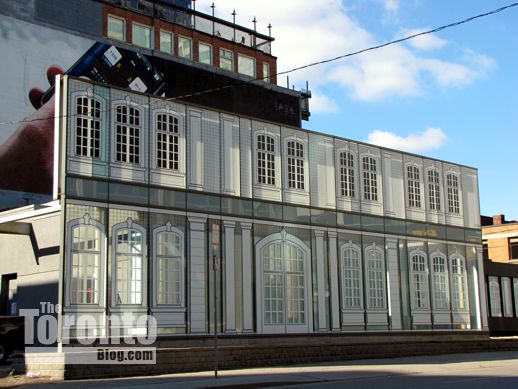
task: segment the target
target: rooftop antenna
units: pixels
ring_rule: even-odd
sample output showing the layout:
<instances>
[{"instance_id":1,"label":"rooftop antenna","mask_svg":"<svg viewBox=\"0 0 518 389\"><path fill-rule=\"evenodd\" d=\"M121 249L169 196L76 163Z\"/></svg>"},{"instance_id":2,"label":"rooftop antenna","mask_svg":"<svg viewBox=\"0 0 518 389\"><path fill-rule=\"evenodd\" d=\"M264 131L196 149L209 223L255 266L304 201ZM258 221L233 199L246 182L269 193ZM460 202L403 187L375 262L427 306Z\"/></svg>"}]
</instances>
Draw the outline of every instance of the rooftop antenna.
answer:
<instances>
[{"instance_id":1,"label":"rooftop antenna","mask_svg":"<svg viewBox=\"0 0 518 389\"><path fill-rule=\"evenodd\" d=\"M287 77L287 87L289 90L289 82L290 84L289 80L289 76L285 76Z\"/></svg>"},{"instance_id":2,"label":"rooftop antenna","mask_svg":"<svg viewBox=\"0 0 518 389\"><path fill-rule=\"evenodd\" d=\"M254 17L252 21L254 24L254 30L256 33L256 26L257 20L255 16Z\"/></svg>"},{"instance_id":3,"label":"rooftop antenna","mask_svg":"<svg viewBox=\"0 0 518 389\"><path fill-rule=\"evenodd\" d=\"M234 36L233 39L235 43L236 37L236 31L235 27L236 19L236 13L235 8L231 14L233 17L233 24L234 24L233 28L233 32Z\"/></svg>"},{"instance_id":4,"label":"rooftop antenna","mask_svg":"<svg viewBox=\"0 0 518 389\"><path fill-rule=\"evenodd\" d=\"M213 36L215 33L215 24L214 20L215 12L215 6L214 1L210 7L212 8L212 14L213 20L212 18L213 32Z\"/></svg>"},{"instance_id":5,"label":"rooftop antenna","mask_svg":"<svg viewBox=\"0 0 518 389\"><path fill-rule=\"evenodd\" d=\"M268 26L269 32L269 37L273 36L271 34L271 32L272 26L270 22Z\"/></svg>"},{"instance_id":6,"label":"rooftop antenna","mask_svg":"<svg viewBox=\"0 0 518 389\"><path fill-rule=\"evenodd\" d=\"M196 11L196 1L198 0L192 0L193 4L193 10Z\"/></svg>"}]
</instances>

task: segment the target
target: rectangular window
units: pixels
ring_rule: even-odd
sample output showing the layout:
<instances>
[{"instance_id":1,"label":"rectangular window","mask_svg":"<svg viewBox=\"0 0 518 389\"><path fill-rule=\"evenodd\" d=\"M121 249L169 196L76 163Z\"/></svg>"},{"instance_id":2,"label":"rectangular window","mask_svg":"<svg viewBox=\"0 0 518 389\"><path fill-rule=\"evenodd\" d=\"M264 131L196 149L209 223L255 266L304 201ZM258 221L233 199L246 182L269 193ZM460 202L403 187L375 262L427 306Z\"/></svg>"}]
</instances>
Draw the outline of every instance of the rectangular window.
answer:
<instances>
[{"instance_id":1,"label":"rectangular window","mask_svg":"<svg viewBox=\"0 0 518 389\"><path fill-rule=\"evenodd\" d=\"M287 160L288 174L288 187L290 188L304 190L304 147L302 143L295 141L289 141L287 144L287 152L288 156Z\"/></svg>"},{"instance_id":2,"label":"rectangular window","mask_svg":"<svg viewBox=\"0 0 518 389\"><path fill-rule=\"evenodd\" d=\"M449 296L448 273L447 269L446 258L442 256L435 256L432 258L433 270L433 276L432 280L433 284L433 293L434 309L449 309Z\"/></svg>"},{"instance_id":3,"label":"rectangular window","mask_svg":"<svg viewBox=\"0 0 518 389\"><path fill-rule=\"evenodd\" d=\"M200 42L199 45L199 62L204 64L211 65L213 64L212 47L211 45L204 43Z\"/></svg>"},{"instance_id":4,"label":"rectangular window","mask_svg":"<svg viewBox=\"0 0 518 389\"><path fill-rule=\"evenodd\" d=\"M458 177L453 174L448 174L446 182L447 186L448 210L451 213L460 214L459 192L459 188Z\"/></svg>"},{"instance_id":5,"label":"rectangular window","mask_svg":"<svg viewBox=\"0 0 518 389\"><path fill-rule=\"evenodd\" d=\"M492 317L501 317L502 315L501 303L500 292L500 287L498 277L493 276L489 276L488 279L489 293L490 315Z\"/></svg>"},{"instance_id":6,"label":"rectangular window","mask_svg":"<svg viewBox=\"0 0 518 389\"><path fill-rule=\"evenodd\" d=\"M364 200L378 201L377 180L377 162L374 158L366 156L362 158L363 166L363 176Z\"/></svg>"},{"instance_id":7,"label":"rectangular window","mask_svg":"<svg viewBox=\"0 0 518 389\"><path fill-rule=\"evenodd\" d=\"M192 43L191 39L185 37L179 36L178 39L178 56L182 58L191 59L192 59Z\"/></svg>"},{"instance_id":8,"label":"rectangular window","mask_svg":"<svg viewBox=\"0 0 518 389\"><path fill-rule=\"evenodd\" d=\"M255 59L253 58L241 55L238 55L238 72L241 74L246 75L251 77L255 77L256 69L255 63Z\"/></svg>"},{"instance_id":9,"label":"rectangular window","mask_svg":"<svg viewBox=\"0 0 518 389\"><path fill-rule=\"evenodd\" d=\"M108 16L107 27L107 34L108 38L109 38L121 41L125 41L125 20L123 19L112 16Z\"/></svg>"},{"instance_id":10,"label":"rectangular window","mask_svg":"<svg viewBox=\"0 0 518 389\"><path fill-rule=\"evenodd\" d=\"M514 303L515 317L518 317L518 278L513 278L513 289Z\"/></svg>"},{"instance_id":11,"label":"rectangular window","mask_svg":"<svg viewBox=\"0 0 518 389\"><path fill-rule=\"evenodd\" d=\"M115 129L116 143L116 161L136 164L140 164L140 135L141 131L140 116L140 112L137 108L120 105L116 107Z\"/></svg>"},{"instance_id":12,"label":"rectangular window","mask_svg":"<svg viewBox=\"0 0 518 389\"><path fill-rule=\"evenodd\" d=\"M263 62L263 81L268 82L270 82L270 64L266 62Z\"/></svg>"},{"instance_id":13,"label":"rectangular window","mask_svg":"<svg viewBox=\"0 0 518 389\"><path fill-rule=\"evenodd\" d=\"M414 207L421 208L420 189L420 172L418 167L414 166L407 166L407 174L408 196L408 203L409 207Z\"/></svg>"},{"instance_id":14,"label":"rectangular window","mask_svg":"<svg viewBox=\"0 0 518 389\"><path fill-rule=\"evenodd\" d=\"M89 157L99 159L100 157L100 145L101 123L101 103L95 99L84 96L76 98L76 155L78 156Z\"/></svg>"},{"instance_id":15,"label":"rectangular window","mask_svg":"<svg viewBox=\"0 0 518 389\"><path fill-rule=\"evenodd\" d=\"M156 116L156 151L157 155L156 164L157 168L163 168L178 171L179 167L179 119L175 116L163 113Z\"/></svg>"},{"instance_id":16,"label":"rectangular window","mask_svg":"<svg viewBox=\"0 0 518 389\"><path fill-rule=\"evenodd\" d=\"M352 153L346 152L341 152L339 160L340 168L340 176L341 196L346 197L355 197L354 167L354 157Z\"/></svg>"},{"instance_id":17,"label":"rectangular window","mask_svg":"<svg viewBox=\"0 0 518 389\"><path fill-rule=\"evenodd\" d=\"M257 178L259 184L276 185L275 176L275 141L272 136L264 135L259 135L257 138Z\"/></svg>"},{"instance_id":18,"label":"rectangular window","mask_svg":"<svg viewBox=\"0 0 518 389\"><path fill-rule=\"evenodd\" d=\"M518 260L518 237L514 237L516 238L509 238L509 259L512 260Z\"/></svg>"},{"instance_id":19,"label":"rectangular window","mask_svg":"<svg viewBox=\"0 0 518 389\"><path fill-rule=\"evenodd\" d=\"M168 31L160 30L160 51L170 54L173 54L173 33Z\"/></svg>"},{"instance_id":20,"label":"rectangular window","mask_svg":"<svg viewBox=\"0 0 518 389\"><path fill-rule=\"evenodd\" d=\"M440 192L439 173L434 170L428 170L428 177L429 199L429 205L431 210L439 211L441 210L440 201Z\"/></svg>"},{"instance_id":21,"label":"rectangular window","mask_svg":"<svg viewBox=\"0 0 518 389\"><path fill-rule=\"evenodd\" d=\"M151 48L151 27L135 23L132 23L132 42L134 45L146 48Z\"/></svg>"},{"instance_id":22,"label":"rectangular window","mask_svg":"<svg viewBox=\"0 0 518 389\"><path fill-rule=\"evenodd\" d=\"M227 70L232 71L234 70L233 59L233 52L229 50L224 49L220 49L220 57L219 55L220 68Z\"/></svg>"}]
</instances>

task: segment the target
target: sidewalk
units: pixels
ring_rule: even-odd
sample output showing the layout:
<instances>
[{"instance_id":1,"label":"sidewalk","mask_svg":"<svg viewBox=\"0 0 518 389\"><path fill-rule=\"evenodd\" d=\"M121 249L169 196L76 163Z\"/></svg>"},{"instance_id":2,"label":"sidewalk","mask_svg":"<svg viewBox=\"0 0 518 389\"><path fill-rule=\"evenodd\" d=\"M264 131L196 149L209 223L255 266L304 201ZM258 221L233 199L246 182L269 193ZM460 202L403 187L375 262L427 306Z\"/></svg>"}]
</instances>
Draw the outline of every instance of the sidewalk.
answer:
<instances>
[{"instance_id":1,"label":"sidewalk","mask_svg":"<svg viewBox=\"0 0 518 389\"><path fill-rule=\"evenodd\" d=\"M375 389L384 388L434 388L438 387L459 388L486 388L496 385L500 387L518 387L518 352L495 352L493 353L463 354L421 357L352 361L315 364L300 366L260 368L220 371L219 378L215 380L213 372L186 373L148 377L40 383L36 380L24 379L25 383L29 382L31 388L51 388L55 389L100 387L117 388L139 387L168 388L180 388L184 389L213 387L240 388L282 387L371 388Z\"/></svg>"}]
</instances>

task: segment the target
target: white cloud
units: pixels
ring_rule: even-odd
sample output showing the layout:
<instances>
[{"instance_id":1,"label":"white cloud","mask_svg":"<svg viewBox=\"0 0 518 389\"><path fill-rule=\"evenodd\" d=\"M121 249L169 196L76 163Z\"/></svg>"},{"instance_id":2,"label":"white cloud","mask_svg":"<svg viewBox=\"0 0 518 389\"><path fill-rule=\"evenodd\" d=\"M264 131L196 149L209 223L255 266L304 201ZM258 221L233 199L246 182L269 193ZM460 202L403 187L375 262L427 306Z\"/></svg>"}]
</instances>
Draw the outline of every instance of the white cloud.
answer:
<instances>
[{"instance_id":1,"label":"white cloud","mask_svg":"<svg viewBox=\"0 0 518 389\"><path fill-rule=\"evenodd\" d=\"M336 102L330 97L316 90L312 90L312 97L310 100L310 111L313 113L334 113L339 112L339 108Z\"/></svg>"},{"instance_id":2,"label":"white cloud","mask_svg":"<svg viewBox=\"0 0 518 389\"><path fill-rule=\"evenodd\" d=\"M448 41L440 38L434 34L424 34L406 41L407 44L414 48L425 51L430 50L439 49L447 45ZM397 38L402 38L410 36L421 33L430 29L402 29Z\"/></svg>"},{"instance_id":3,"label":"white cloud","mask_svg":"<svg viewBox=\"0 0 518 389\"><path fill-rule=\"evenodd\" d=\"M405 137L386 131L376 130L370 133L366 142L380 146L395 149L413 152L421 152L442 147L447 139L446 134L439 128L427 128L424 132L417 134L411 134Z\"/></svg>"},{"instance_id":4,"label":"white cloud","mask_svg":"<svg viewBox=\"0 0 518 389\"><path fill-rule=\"evenodd\" d=\"M313 89L324 91L325 87L332 84L342 86L347 94L354 99L365 101L374 101L396 96L401 97L418 96L426 93L426 88L435 85L442 87L461 86L466 85L484 75L494 67L494 62L491 58L466 50L460 58L446 60L438 56L426 58L416 52L416 46L420 51L442 48L448 43L434 35L427 35L408 44L394 45L355 56L308 68L289 74L290 84L302 89L307 79ZM316 62L377 45L381 42L349 15L341 0L302 1L298 0L263 0L259 7L256 0L241 0L237 5L236 23L252 28L252 18L256 16L258 21L257 28L259 32L268 33L267 24L272 23L272 34L276 39L273 43L273 54L278 56L278 72L286 71L309 63ZM236 4L234 0L218 0L216 7L216 16L231 21L231 14ZM385 11L397 11L400 6L400 0L381 0ZM210 2L199 2L198 9L204 12L211 13ZM286 76L281 74L278 78L278 85L286 85ZM312 103L318 109L327 107L324 101Z\"/></svg>"}]
</instances>

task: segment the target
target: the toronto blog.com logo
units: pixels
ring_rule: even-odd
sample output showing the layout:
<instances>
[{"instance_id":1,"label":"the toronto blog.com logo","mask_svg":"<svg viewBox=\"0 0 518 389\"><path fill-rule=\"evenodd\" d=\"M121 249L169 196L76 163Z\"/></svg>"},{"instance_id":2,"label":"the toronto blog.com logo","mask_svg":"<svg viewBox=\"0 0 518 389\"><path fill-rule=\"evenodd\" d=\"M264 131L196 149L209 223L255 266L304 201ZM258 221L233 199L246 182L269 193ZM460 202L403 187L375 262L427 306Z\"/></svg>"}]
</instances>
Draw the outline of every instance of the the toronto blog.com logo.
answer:
<instances>
[{"instance_id":1,"label":"the toronto blog.com logo","mask_svg":"<svg viewBox=\"0 0 518 389\"><path fill-rule=\"evenodd\" d=\"M145 315L138 316L131 312L107 315L76 312L72 313L62 313L60 305L41 301L39 309L20 309L20 315L24 317L24 328L25 353L54 353L58 350L68 364L156 364L156 347L152 347L156 339L157 327L156 320L153 316ZM59 331L58 314L61 314L61 332Z\"/></svg>"}]
</instances>

